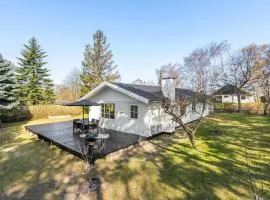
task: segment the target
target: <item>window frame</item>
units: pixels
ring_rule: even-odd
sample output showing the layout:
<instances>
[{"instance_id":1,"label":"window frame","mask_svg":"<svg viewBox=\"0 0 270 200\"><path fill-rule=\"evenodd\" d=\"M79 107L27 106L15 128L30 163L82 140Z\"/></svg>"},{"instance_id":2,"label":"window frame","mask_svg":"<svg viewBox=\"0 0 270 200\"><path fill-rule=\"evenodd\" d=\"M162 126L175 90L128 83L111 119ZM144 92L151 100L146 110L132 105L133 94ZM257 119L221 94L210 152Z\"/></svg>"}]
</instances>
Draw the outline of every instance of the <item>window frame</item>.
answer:
<instances>
[{"instance_id":1,"label":"window frame","mask_svg":"<svg viewBox=\"0 0 270 200\"><path fill-rule=\"evenodd\" d=\"M115 104L113 103L102 103L101 106L101 117L107 119L115 119ZM112 112L111 110L112 108Z\"/></svg>"},{"instance_id":2,"label":"window frame","mask_svg":"<svg viewBox=\"0 0 270 200\"><path fill-rule=\"evenodd\" d=\"M139 118L139 108L138 104L129 104L129 118L135 120ZM137 114L136 112L137 116L136 115L137 118L132 117L132 111L134 115L134 111L131 110L131 108L132 106L136 106L137 108Z\"/></svg>"},{"instance_id":3,"label":"window frame","mask_svg":"<svg viewBox=\"0 0 270 200\"><path fill-rule=\"evenodd\" d=\"M196 112L196 102L192 102L191 107L192 112Z\"/></svg>"}]
</instances>

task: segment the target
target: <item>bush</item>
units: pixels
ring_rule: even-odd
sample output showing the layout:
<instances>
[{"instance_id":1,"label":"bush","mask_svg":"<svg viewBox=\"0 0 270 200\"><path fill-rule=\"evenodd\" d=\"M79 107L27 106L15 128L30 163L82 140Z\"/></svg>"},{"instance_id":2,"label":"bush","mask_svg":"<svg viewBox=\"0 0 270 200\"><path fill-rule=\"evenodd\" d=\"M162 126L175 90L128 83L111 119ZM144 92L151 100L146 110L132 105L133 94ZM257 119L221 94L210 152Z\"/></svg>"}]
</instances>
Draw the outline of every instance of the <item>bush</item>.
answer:
<instances>
[{"instance_id":1,"label":"bush","mask_svg":"<svg viewBox=\"0 0 270 200\"><path fill-rule=\"evenodd\" d=\"M50 116L55 116L72 115L78 115L82 113L82 108L80 107L74 107L55 105L36 105L34 106L29 106L28 108L31 114L33 119L47 118Z\"/></svg>"},{"instance_id":2,"label":"bush","mask_svg":"<svg viewBox=\"0 0 270 200\"><path fill-rule=\"evenodd\" d=\"M1 110L0 116L0 120L4 123L12 122L21 121L27 120L32 118L32 116L28 109L26 107L24 108L17 109L11 110Z\"/></svg>"},{"instance_id":3,"label":"bush","mask_svg":"<svg viewBox=\"0 0 270 200\"><path fill-rule=\"evenodd\" d=\"M81 107L71 107L56 105L36 105L34 106L23 107L19 109L1 111L0 116L0 120L5 123L9 122L22 121L32 119L48 118L49 116L53 116L74 115L79 115L83 112Z\"/></svg>"},{"instance_id":4,"label":"bush","mask_svg":"<svg viewBox=\"0 0 270 200\"><path fill-rule=\"evenodd\" d=\"M256 114L263 114L263 103L242 103L241 105L242 107L242 111L247 113ZM214 108L216 113L217 112L236 112L238 109L238 104L236 103L215 103Z\"/></svg>"}]
</instances>

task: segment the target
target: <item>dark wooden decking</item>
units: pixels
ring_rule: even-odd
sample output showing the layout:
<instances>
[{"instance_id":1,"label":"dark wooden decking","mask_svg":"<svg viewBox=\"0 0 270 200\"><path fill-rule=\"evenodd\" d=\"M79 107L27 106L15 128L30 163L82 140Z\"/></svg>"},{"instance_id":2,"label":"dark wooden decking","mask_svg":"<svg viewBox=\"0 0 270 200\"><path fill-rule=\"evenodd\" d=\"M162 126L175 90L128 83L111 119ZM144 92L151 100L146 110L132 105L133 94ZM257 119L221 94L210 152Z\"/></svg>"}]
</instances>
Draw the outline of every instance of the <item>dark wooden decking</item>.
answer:
<instances>
[{"instance_id":1,"label":"dark wooden decking","mask_svg":"<svg viewBox=\"0 0 270 200\"><path fill-rule=\"evenodd\" d=\"M74 135L72 131L72 121L63 121L65 122L60 122L44 124L27 126L26 127L27 130L35 134L40 138L52 143L69 152L70 152L79 157L81 157L80 144L81 140L76 134ZM102 157L108 154L136 143L140 140L146 138L140 136L106 129L102 129L101 132L109 134L109 138L105 140L104 152L99 156Z\"/></svg>"}]
</instances>

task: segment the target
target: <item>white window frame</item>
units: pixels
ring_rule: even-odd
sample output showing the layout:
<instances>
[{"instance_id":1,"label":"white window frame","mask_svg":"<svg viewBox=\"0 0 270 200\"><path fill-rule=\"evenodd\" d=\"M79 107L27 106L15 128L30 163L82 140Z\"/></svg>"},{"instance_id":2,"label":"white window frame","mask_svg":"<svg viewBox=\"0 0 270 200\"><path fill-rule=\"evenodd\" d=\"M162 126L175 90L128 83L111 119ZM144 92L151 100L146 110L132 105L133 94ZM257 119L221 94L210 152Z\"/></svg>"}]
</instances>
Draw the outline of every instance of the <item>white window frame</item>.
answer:
<instances>
[{"instance_id":1,"label":"white window frame","mask_svg":"<svg viewBox=\"0 0 270 200\"><path fill-rule=\"evenodd\" d=\"M101 117L105 119L115 119L115 104L113 103L102 103L100 107L101 109ZM104 117L106 116L106 112L104 116L103 114L103 110L102 106L106 104L112 104L114 109L113 112L113 118L110 117L110 111L109 113L109 117Z\"/></svg>"},{"instance_id":2,"label":"white window frame","mask_svg":"<svg viewBox=\"0 0 270 200\"><path fill-rule=\"evenodd\" d=\"M133 120L135 120L139 118L139 105L137 104L129 104L129 118ZM137 118L132 118L131 115L131 106L137 106Z\"/></svg>"}]
</instances>

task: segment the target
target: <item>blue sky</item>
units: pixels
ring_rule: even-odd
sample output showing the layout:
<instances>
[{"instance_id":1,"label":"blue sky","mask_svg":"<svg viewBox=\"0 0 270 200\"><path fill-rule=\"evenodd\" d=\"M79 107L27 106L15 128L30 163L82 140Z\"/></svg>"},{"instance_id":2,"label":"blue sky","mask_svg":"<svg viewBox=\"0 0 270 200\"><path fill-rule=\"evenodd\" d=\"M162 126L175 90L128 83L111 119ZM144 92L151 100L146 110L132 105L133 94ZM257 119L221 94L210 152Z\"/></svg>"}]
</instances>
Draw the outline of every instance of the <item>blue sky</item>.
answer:
<instances>
[{"instance_id":1,"label":"blue sky","mask_svg":"<svg viewBox=\"0 0 270 200\"><path fill-rule=\"evenodd\" d=\"M65 76L75 67L80 68L85 44L92 43L92 34L98 29L102 29L106 34L114 55L114 60L122 77L121 82L130 82L138 78L156 81L155 69L164 64L171 62L182 62L184 56L188 55L193 49L203 46L211 42L219 42L227 39L235 50L251 43L270 43L270 1L227 0L221 1L212 0L196 1L174 1L170 0L164 1L155 0L151 1L127 1L63 1L59 0L55 1L18 1L1 1L0 22L0 52L6 58L16 63L20 50L30 37L35 36L48 55L47 59L52 78L56 84L61 83Z\"/></svg>"}]
</instances>

